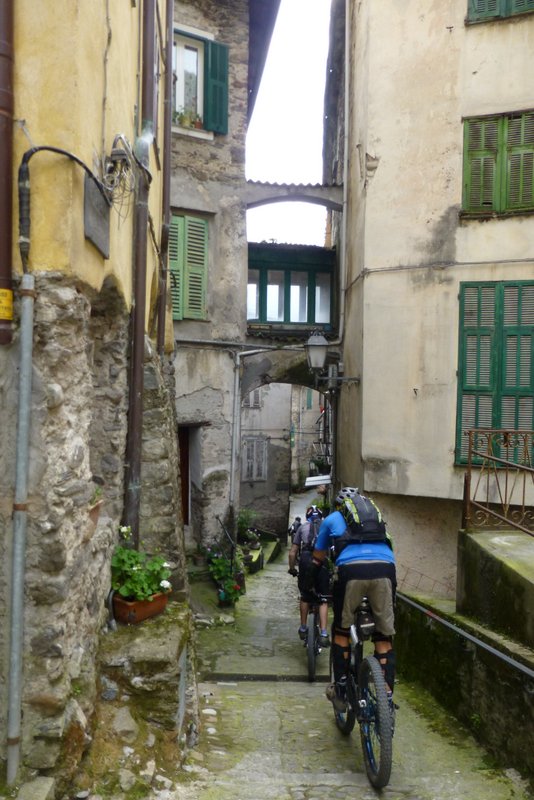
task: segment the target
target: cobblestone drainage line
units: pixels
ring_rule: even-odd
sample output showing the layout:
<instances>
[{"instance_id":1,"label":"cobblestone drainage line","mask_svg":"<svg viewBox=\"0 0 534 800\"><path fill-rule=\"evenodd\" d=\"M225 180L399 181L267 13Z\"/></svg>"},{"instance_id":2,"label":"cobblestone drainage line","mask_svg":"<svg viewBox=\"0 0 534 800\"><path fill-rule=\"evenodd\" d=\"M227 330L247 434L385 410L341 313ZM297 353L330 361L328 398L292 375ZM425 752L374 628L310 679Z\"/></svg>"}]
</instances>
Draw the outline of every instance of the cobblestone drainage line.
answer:
<instances>
[{"instance_id":1,"label":"cobblestone drainage line","mask_svg":"<svg viewBox=\"0 0 534 800\"><path fill-rule=\"evenodd\" d=\"M291 675L269 674L251 674L243 673L239 674L231 673L209 672L205 672L201 674L200 680L204 682L215 682L219 681L232 682L246 681L247 682L302 682L311 683L306 675ZM330 675L317 675L315 679L314 683L330 682Z\"/></svg>"}]
</instances>

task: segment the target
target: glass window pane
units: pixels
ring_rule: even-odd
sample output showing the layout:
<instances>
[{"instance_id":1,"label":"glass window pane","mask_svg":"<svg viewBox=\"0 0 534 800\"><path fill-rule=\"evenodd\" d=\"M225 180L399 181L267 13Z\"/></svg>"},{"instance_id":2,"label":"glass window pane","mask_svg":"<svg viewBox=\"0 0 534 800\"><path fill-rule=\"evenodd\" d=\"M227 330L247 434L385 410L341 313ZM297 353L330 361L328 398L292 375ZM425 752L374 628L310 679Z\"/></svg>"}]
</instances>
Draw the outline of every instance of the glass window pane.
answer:
<instances>
[{"instance_id":1,"label":"glass window pane","mask_svg":"<svg viewBox=\"0 0 534 800\"><path fill-rule=\"evenodd\" d=\"M277 270L268 270L267 301L267 321L280 322L284 322L284 272Z\"/></svg>"},{"instance_id":2,"label":"glass window pane","mask_svg":"<svg viewBox=\"0 0 534 800\"><path fill-rule=\"evenodd\" d=\"M181 114L186 114L186 118L179 121L180 125L187 119L186 127L193 123L197 116L202 117L203 113L203 94L204 44L181 35L177 35L174 40L173 57L174 104L173 110Z\"/></svg>"},{"instance_id":3,"label":"glass window pane","mask_svg":"<svg viewBox=\"0 0 534 800\"><path fill-rule=\"evenodd\" d=\"M317 273L316 277L315 308L315 322L326 323L330 322L331 288L331 276L327 273Z\"/></svg>"},{"instance_id":4,"label":"glass window pane","mask_svg":"<svg viewBox=\"0 0 534 800\"><path fill-rule=\"evenodd\" d=\"M199 72L198 65L198 49L189 45L184 48L184 109L194 114L198 113L198 76Z\"/></svg>"},{"instance_id":5,"label":"glass window pane","mask_svg":"<svg viewBox=\"0 0 534 800\"><path fill-rule=\"evenodd\" d=\"M290 307L290 321L294 323L301 322L307 322L308 310L308 274L304 272L291 272Z\"/></svg>"},{"instance_id":6,"label":"glass window pane","mask_svg":"<svg viewBox=\"0 0 534 800\"><path fill-rule=\"evenodd\" d=\"M259 269L249 269L248 274L247 297L247 320L254 320L259 319Z\"/></svg>"}]
</instances>

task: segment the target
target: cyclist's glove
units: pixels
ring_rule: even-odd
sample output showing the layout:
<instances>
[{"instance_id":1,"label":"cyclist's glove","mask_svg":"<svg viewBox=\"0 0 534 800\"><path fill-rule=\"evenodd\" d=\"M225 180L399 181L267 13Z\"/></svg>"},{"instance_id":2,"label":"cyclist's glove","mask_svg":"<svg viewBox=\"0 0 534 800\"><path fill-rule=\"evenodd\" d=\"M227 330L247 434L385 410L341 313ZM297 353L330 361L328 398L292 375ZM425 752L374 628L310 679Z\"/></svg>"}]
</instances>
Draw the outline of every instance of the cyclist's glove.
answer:
<instances>
[{"instance_id":1,"label":"cyclist's glove","mask_svg":"<svg viewBox=\"0 0 534 800\"><path fill-rule=\"evenodd\" d=\"M316 581L321 565L311 561L306 571L302 580L302 589L305 591L310 592L314 590L315 585Z\"/></svg>"},{"instance_id":2,"label":"cyclist's glove","mask_svg":"<svg viewBox=\"0 0 534 800\"><path fill-rule=\"evenodd\" d=\"M293 568L289 568L288 571L289 574L295 577L298 576L298 571L294 566Z\"/></svg>"}]
</instances>

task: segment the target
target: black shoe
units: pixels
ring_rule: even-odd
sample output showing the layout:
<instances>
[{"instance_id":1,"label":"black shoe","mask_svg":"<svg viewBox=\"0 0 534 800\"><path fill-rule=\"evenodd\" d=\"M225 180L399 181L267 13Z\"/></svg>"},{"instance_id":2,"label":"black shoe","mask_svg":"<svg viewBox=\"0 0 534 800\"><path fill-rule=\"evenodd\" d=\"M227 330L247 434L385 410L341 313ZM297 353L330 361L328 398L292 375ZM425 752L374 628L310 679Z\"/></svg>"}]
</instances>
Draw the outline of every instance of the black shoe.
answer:
<instances>
[{"instance_id":1,"label":"black shoe","mask_svg":"<svg viewBox=\"0 0 534 800\"><path fill-rule=\"evenodd\" d=\"M331 701L336 711L341 713L345 713L347 709L346 690L346 678L340 681L329 685L326 689L326 695L329 701Z\"/></svg>"}]
</instances>

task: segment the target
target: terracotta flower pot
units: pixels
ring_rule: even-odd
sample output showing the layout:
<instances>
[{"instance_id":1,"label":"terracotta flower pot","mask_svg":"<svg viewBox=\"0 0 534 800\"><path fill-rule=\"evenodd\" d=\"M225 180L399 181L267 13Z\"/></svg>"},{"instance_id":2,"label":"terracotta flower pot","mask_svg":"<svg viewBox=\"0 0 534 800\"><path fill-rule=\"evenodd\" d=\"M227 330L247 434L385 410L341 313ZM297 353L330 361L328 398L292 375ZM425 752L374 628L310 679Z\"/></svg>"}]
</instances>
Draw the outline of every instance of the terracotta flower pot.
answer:
<instances>
[{"instance_id":1,"label":"terracotta flower pot","mask_svg":"<svg viewBox=\"0 0 534 800\"><path fill-rule=\"evenodd\" d=\"M164 611L168 602L168 595L164 593L155 593L150 600L126 600L118 594L113 594L113 610L115 619L120 622L127 625L136 624L148 618L158 615Z\"/></svg>"}]
</instances>

